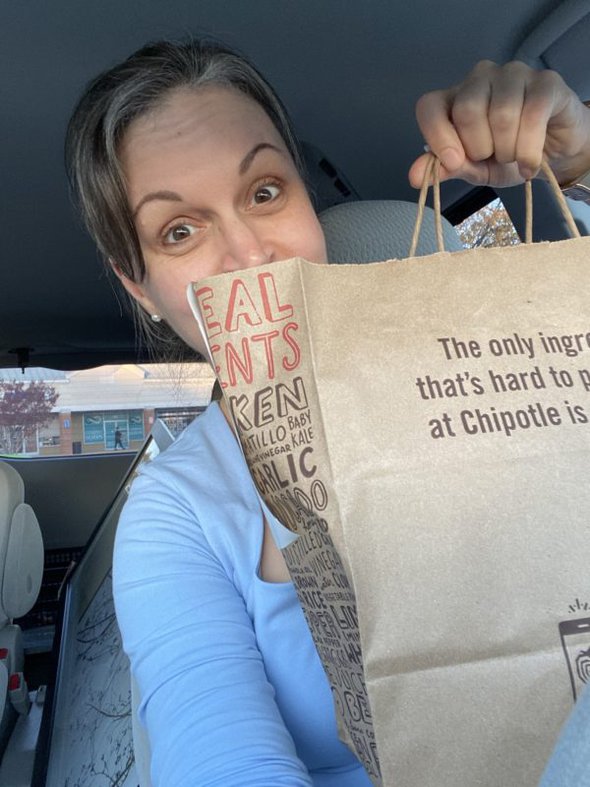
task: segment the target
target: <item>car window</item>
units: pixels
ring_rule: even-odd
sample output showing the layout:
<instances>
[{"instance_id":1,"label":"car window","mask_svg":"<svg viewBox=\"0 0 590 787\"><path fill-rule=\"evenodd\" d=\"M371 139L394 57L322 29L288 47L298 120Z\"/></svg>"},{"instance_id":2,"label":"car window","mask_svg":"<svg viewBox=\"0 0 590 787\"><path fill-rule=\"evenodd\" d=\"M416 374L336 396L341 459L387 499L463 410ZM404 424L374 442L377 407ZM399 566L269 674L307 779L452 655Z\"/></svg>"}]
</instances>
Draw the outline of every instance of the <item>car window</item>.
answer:
<instances>
[{"instance_id":1,"label":"car window","mask_svg":"<svg viewBox=\"0 0 590 787\"><path fill-rule=\"evenodd\" d=\"M506 246L519 244L521 241L509 215L501 200L498 197L465 219L455 227L463 244L467 248L472 248L496 246Z\"/></svg>"},{"instance_id":2,"label":"car window","mask_svg":"<svg viewBox=\"0 0 590 787\"><path fill-rule=\"evenodd\" d=\"M23 371L11 369L0 370L0 455L7 457L50 457L138 450L157 418L163 420L174 435L179 434L210 401L214 377L208 365L201 363L180 364L122 364L69 372L35 368Z\"/></svg>"}]
</instances>

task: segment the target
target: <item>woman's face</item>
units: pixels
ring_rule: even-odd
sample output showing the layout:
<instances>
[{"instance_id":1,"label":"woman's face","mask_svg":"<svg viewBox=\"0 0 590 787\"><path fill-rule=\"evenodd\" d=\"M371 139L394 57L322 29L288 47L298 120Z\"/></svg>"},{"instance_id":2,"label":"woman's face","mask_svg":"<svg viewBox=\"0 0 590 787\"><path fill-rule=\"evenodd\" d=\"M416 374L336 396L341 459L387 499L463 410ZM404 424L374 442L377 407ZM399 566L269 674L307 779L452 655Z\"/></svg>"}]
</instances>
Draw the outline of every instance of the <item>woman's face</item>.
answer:
<instances>
[{"instance_id":1,"label":"woman's face","mask_svg":"<svg viewBox=\"0 0 590 787\"><path fill-rule=\"evenodd\" d=\"M128 196L146 266L144 281L135 283L118 273L127 290L149 314L159 314L186 343L203 352L199 331L186 299L186 286L192 281L225 272L239 270L297 256L319 263L326 262L325 239L304 185L278 131L258 103L231 89L216 86L198 89L183 88L171 92L167 100L129 125L119 153L127 182Z\"/></svg>"}]
</instances>

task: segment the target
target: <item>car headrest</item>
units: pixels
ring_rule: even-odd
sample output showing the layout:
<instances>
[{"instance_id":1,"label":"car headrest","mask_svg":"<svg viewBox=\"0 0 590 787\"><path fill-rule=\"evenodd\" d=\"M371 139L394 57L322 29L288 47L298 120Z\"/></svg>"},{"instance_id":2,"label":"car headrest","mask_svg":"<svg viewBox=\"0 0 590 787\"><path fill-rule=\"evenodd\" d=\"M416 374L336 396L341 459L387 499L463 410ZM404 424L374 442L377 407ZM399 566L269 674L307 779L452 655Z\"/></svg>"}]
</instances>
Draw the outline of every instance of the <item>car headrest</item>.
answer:
<instances>
[{"instance_id":1,"label":"car headrest","mask_svg":"<svg viewBox=\"0 0 590 787\"><path fill-rule=\"evenodd\" d=\"M393 258L400 259L408 256L417 212L417 204L401 201L361 201L340 204L327 209L319 217L326 239L329 261L333 263L351 263L380 261ZM434 210L426 208L416 255L430 254L437 251L434 223ZM446 251L456 251L464 248L453 226L443 217L443 234Z\"/></svg>"},{"instance_id":2,"label":"car headrest","mask_svg":"<svg viewBox=\"0 0 590 787\"><path fill-rule=\"evenodd\" d=\"M35 513L29 505L24 503L24 484L19 474L11 465L0 461L0 626L8 621L25 615L35 603L40 590L43 572L44 554L42 535Z\"/></svg>"}]
</instances>

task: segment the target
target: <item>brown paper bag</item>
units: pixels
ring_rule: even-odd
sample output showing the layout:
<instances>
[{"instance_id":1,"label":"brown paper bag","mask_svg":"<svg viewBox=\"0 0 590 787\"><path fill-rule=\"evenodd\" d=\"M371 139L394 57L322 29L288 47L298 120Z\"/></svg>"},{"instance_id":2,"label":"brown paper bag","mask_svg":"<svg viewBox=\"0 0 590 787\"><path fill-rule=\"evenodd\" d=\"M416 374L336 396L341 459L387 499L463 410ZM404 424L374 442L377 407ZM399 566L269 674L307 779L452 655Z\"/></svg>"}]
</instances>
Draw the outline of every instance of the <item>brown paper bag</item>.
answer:
<instances>
[{"instance_id":1,"label":"brown paper bag","mask_svg":"<svg viewBox=\"0 0 590 787\"><path fill-rule=\"evenodd\" d=\"M272 513L299 537L283 550L332 688L342 734L365 765L375 784L399 787L536 785L565 716L590 676L590 486L587 481L590 452L590 238L555 243L470 251L358 266L319 266L297 259L205 280L193 286L213 358L256 486Z\"/></svg>"}]
</instances>

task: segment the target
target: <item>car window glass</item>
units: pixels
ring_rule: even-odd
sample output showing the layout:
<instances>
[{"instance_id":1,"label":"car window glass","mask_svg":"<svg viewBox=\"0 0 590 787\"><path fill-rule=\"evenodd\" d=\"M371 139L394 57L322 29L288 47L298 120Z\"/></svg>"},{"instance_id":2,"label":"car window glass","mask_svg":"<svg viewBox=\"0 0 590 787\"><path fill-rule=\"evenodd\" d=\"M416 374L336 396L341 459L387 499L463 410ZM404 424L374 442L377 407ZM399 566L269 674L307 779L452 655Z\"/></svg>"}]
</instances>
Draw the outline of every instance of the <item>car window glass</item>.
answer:
<instances>
[{"instance_id":1,"label":"car window glass","mask_svg":"<svg viewBox=\"0 0 590 787\"><path fill-rule=\"evenodd\" d=\"M520 239L516 231L508 213L498 197L468 217L455 227L465 248L515 245L520 243Z\"/></svg>"},{"instance_id":2,"label":"car window glass","mask_svg":"<svg viewBox=\"0 0 590 787\"><path fill-rule=\"evenodd\" d=\"M105 366L77 371L59 371L47 369L0 370L0 455L18 457L66 456L138 450L157 418L163 420L174 435L179 434L210 401L214 377L208 365L203 363L181 364L129 364Z\"/></svg>"}]
</instances>

